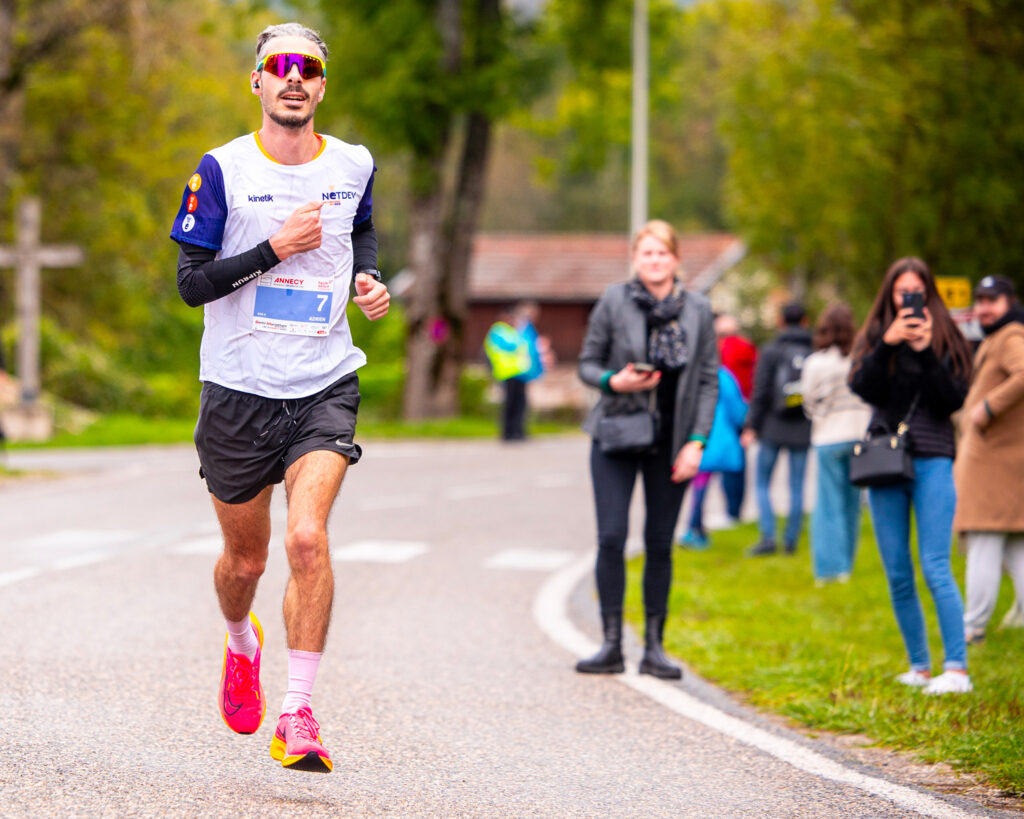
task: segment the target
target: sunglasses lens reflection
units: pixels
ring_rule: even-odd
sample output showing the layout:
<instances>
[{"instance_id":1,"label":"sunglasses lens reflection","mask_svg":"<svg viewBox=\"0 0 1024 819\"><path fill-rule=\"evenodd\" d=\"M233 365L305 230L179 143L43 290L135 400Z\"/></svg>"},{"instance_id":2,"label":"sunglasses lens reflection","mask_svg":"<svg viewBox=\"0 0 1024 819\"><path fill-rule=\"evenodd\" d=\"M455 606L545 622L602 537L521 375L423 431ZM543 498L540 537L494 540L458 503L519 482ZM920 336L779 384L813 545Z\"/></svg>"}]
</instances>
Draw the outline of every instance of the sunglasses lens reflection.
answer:
<instances>
[{"instance_id":1,"label":"sunglasses lens reflection","mask_svg":"<svg viewBox=\"0 0 1024 819\"><path fill-rule=\"evenodd\" d=\"M304 54L286 53L269 55L264 59L263 69L280 78L286 78L290 72L293 66L297 66L301 76L305 81L324 75L324 67L322 62L316 58Z\"/></svg>"}]
</instances>

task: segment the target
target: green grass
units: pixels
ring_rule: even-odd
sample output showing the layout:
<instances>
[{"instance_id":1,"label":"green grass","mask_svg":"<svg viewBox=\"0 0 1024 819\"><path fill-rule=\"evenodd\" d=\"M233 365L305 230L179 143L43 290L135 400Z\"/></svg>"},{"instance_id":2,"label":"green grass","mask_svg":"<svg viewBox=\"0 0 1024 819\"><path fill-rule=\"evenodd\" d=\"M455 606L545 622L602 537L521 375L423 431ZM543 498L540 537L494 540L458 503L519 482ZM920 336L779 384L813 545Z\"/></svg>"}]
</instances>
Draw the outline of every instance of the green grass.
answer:
<instances>
[{"instance_id":1,"label":"green grass","mask_svg":"<svg viewBox=\"0 0 1024 819\"><path fill-rule=\"evenodd\" d=\"M10 449L23 448L51 448L154 444L167 444L191 441L196 418L178 418L164 419L125 414L102 415L79 432L60 431L47 442L21 442L9 445Z\"/></svg>"},{"instance_id":2,"label":"green grass","mask_svg":"<svg viewBox=\"0 0 1024 819\"><path fill-rule=\"evenodd\" d=\"M968 647L973 694L929 698L894 681L893 676L909 667L869 523L866 519L852 581L814 588L806 535L795 557L746 558L743 551L758 539L753 524L712 534L712 547L704 552L676 550L666 647L701 675L742 696L753 705L783 714L813 729L868 735L881 745L913 751L928 762L941 761L976 773L1009 793L1024 794L1024 629L998 630L998 624L1012 601L1012 588L1004 577L999 603L984 645ZM642 630L641 557L631 562L626 608L630 621ZM918 587L928 624L934 672L941 672L942 646L930 596L919 574ZM963 590L964 559L954 548L954 571Z\"/></svg>"},{"instance_id":3,"label":"green grass","mask_svg":"<svg viewBox=\"0 0 1024 819\"><path fill-rule=\"evenodd\" d=\"M195 425L195 417L168 419L158 419L132 415L119 414L102 416L78 433L61 432L48 442L11 444L10 448L32 448L81 447L178 443L191 442ZM400 438L493 438L497 436L498 423L496 417L472 416L438 419L416 422L376 419L369 413L359 418L357 429L357 438L395 439ZM534 421L529 426L530 433L538 435L562 434L578 430L578 424L547 421Z\"/></svg>"}]
</instances>

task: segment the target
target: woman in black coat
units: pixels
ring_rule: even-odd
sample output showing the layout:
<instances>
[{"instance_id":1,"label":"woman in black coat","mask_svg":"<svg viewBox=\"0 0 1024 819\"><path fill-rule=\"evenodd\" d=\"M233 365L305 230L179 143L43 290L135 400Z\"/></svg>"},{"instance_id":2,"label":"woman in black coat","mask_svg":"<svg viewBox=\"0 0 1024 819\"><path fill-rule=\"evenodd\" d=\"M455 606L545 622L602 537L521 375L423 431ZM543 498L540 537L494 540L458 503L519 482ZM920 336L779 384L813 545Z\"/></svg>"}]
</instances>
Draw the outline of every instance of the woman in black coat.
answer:
<instances>
[{"instance_id":1,"label":"woman in black coat","mask_svg":"<svg viewBox=\"0 0 1024 819\"><path fill-rule=\"evenodd\" d=\"M583 427L593 438L590 461L597 515L598 547L596 574L604 639L598 654L577 663L576 670L585 673L617 673L624 670L621 642L625 574L624 557L630 502L638 471L643 475L646 513L644 536L646 555L643 583L645 615L645 651L639 670L663 678L681 678L681 670L664 656L662 641L672 575L672 541L686 486L699 469L703 448L711 429L718 392L718 354L710 305L705 296L687 291L678 275L680 263L677 234L666 222L655 220L644 226L632 240L634 280L610 286L592 311L579 362L580 379L602 392ZM653 443L639 451L612 451L614 428L624 416L653 411L657 420Z\"/></svg>"}]
</instances>

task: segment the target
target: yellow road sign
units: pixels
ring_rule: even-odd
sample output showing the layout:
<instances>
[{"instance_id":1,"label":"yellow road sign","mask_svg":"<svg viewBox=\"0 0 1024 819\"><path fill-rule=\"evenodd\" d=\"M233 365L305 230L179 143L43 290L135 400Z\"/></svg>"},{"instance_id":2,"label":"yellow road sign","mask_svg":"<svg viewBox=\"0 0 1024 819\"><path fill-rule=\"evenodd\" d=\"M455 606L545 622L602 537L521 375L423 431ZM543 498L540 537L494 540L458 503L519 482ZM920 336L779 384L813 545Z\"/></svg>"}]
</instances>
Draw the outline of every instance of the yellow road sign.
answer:
<instances>
[{"instance_id":1,"label":"yellow road sign","mask_svg":"<svg viewBox=\"0 0 1024 819\"><path fill-rule=\"evenodd\" d=\"M939 293L948 309L965 309L970 307L972 303L972 288L970 279L966 277L936 277L935 281Z\"/></svg>"}]
</instances>

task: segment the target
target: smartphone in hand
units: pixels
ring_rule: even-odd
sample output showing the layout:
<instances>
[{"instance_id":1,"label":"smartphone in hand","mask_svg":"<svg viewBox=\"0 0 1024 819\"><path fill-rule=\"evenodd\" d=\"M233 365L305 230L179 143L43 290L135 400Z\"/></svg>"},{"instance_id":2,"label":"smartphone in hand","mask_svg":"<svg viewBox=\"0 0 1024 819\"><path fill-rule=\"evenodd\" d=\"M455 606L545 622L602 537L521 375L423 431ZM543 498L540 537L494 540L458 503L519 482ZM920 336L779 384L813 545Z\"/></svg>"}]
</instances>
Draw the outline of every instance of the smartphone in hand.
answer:
<instances>
[{"instance_id":1,"label":"smartphone in hand","mask_svg":"<svg viewBox=\"0 0 1024 819\"><path fill-rule=\"evenodd\" d=\"M651 373L655 371L654 365L648 363L640 362L634 362L632 365L634 370L639 373Z\"/></svg>"},{"instance_id":2,"label":"smartphone in hand","mask_svg":"<svg viewBox=\"0 0 1024 819\"><path fill-rule=\"evenodd\" d=\"M924 309L924 293L919 292L902 293L902 306L904 309L908 307L914 309L910 317L923 320L925 318Z\"/></svg>"}]
</instances>

